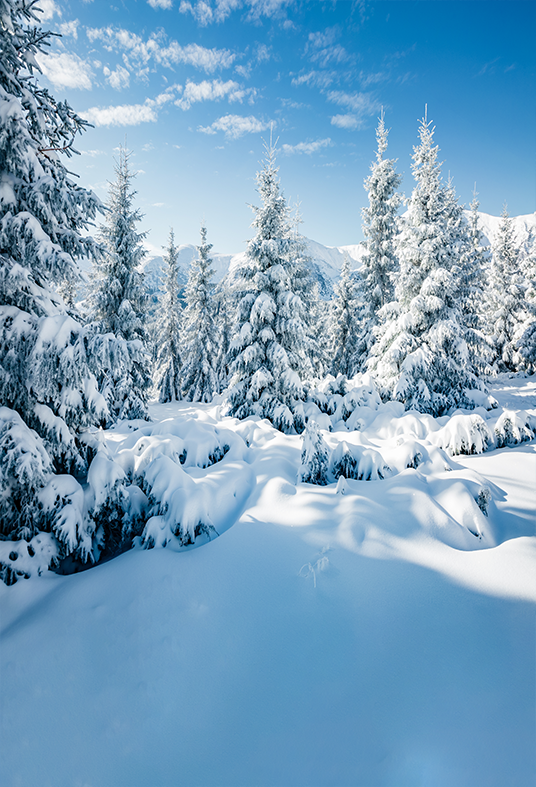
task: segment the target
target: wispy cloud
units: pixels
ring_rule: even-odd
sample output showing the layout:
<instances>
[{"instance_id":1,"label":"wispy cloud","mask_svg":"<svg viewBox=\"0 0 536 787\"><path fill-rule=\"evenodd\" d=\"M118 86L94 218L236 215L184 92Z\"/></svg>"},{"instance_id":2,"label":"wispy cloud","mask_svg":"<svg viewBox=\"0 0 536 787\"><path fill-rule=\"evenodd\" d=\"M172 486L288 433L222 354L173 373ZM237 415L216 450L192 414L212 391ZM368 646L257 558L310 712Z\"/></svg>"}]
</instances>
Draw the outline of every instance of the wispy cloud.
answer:
<instances>
[{"instance_id":1,"label":"wispy cloud","mask_svg":"<svg viewBox=\"0 0 536 787\"><path fill-rule=\"evenodd\" d=\"M143 104L110 106L105 108L93 107L79 114L97 127L106 126L133 126L148 122L156 122L159 109L174 98L174 92L178 86L173 86L153 99L146 99Z\"/></svg>"},{"instance_id":2,"label":"wispy cloud","mask_svg":"<svg viewBox=\"0 0 536 787\"><path fill-rule=\"evenodd\" d=\"M104 108L93 107L80 114L96 127L107 126L132 126L147 122L156 122L157 118L157 113L154 108L146 104L139 104L135 105L126 105L112 106Z\"/></svg>"},{"instance_id":3,"label":"wispy cloud","mask_svg":"<svg viewBox=\"0 0 536 787\"><path fill-rule=\"evenodd\" d=\"M283 153L287 155L298 154L305 154L310 155L322 149L333 145L331 138L327 138L314 141L306 142L301 142L295 145L283 144L281 149Z\"/></svg>"},{"instance_id":4,"label":"wispy cloud","mask_svg":"<svg viewBox=\"0 0 536 787\"><path fill-rule=\"evenodd\" d=\"M107 82L108 82L113 89L120 90L129 86L130 80L130 74L128 70L122 66L118 66L117 70L111 71L108 67L104 67L103 72Z\"/></svg>"},{"instance_id":5,"label":"wispy cloud","mask_svg":"<svg viewBox=\"0 0 536 787\"><path fill-rule=\"evenodd\" d=\"M76 55L63 52L62 53L40 54L37 55L37 60L42 72L56 88L70 88L88 90L92 90L92 82L93 74L89 64Z\"/></svg>"},{"instance_id":6,"label":"wispy cloud","mask_svg":"<svg viewBox=\"0 0 536 787\"><path fill-rule=\"evenodd\" d=\"M295 0L186 0L182 0L179 7L180 13L192 15L200 26L206 26L213 23L223 23L234 10L246 10L245 20L257 23L263 18L278 18L285 19L285 13L287 8L295 5Z\"/></svg>"},{"instance_id":7,"label":"wispy cloud","mask_svg":"<svg viewBox=\"0 0 536 787\"><path fill-rule=\"evenodd\" d=\"M147 0L148 4L155 9L159 8L162 9L167 10L171 9L173 4L172 0Z\"/></svg>"},{"instance_id":8,"label":"wispy cloud","mask_svg":"<svg viewBox=\"0 0 536 787\"><path fill-rule=\"evenodd\" d=\"M87 28L88 39L92 42L99 40L108 51L115 52L119 49L124 52L124 62L126 67L137 71L143 75L143 69L149 66L151 62L167 67L172 67L178 64L188 64L210 73L218 69L230 67L236 58L235 54L226 49L206 48L196 44L182 46L176 41L168 42L165 34L162 30L152 34L145 40L136 34L121 28L109 27L100 28Z\"/></svg>"},{"instance_id":9,"label":"wispy cloud","mask_svg":"<svg viewBox=\"0 0 536 787\"><path fill-rule=\"evenodd\" d=\"M321 32L313 32L309 34L306 49L311 61L318 63L321 67L325 67L329 65L336 65L348 60L349 56L346 50L339 44L335 43L341 32L338 27L327 28Z\"/></svg>"},{"instance_id":10,"label":"wispy cloud","mask_svg":"<svg viewBox=\"0 0 536 787\"><path fill-rule=\"evenodd\" d=\"M338 115L332 116L331 120L331 124L337 127L350 130L363 127L363 121L359 120L356 116L349 114L345 115Z\"/></svg>"},{"instance_id":11,"label":"wispy cloud","mask_svg":"<svg viewBox=\"0 0 536 787\"><path fill-rule=\"evenodd\" d=\"M194 103L213 100L219 100L226 98L231 102L242 102L245 97L249 97L251 102L256 92L253 88L244 89L237 82L230 80L224 82L218 79L210 81L205 79L202 83L187 82L182 97L174 102L183 110L188 110Z\"/></svg>"},{"instance_id":12,"label":"wispy cloud","mask_svg":"<svg viewBox=\"0 0 536 787\"><path fill-rule=\"evenodd\" d=\"M67 37L72 37L76 40L78 38L78 34L79 20L77 19L67 22L63 23L59 26L59 30L61 35Z\"/></svg>"},{"instance_id":13,"label":"wispy cloud","mask_svg":"<svg viewBox=\"0 0 536 787\"><path fill-rule=\"evenodd\" d=\"M198 131L207 134L215 134L222 131L228 138L235 139L251 133L258 133L267 129L270 124L260 120L253 116L246 117L235 115L225 115L212 123L210 126L205 127L199 126Z\"/></svg>"},{"instance_id":14,"label":"wispy cloud","mask_svg":"<svg viewBox=\"0 0 536 787\"><path fill-rule=\"evenodd\" d=\"M40 21L47 21L51 19L56 15L60 17L62 16L61 10L57 4L52 0L39 0L39 1L34 8L39 14Z\"/></svg>"},{"instance_id":15,"label":"wispy cloud","mask_svg":"<svg viewBox=\"0 0 536 787\"><path fill-rule=\"evenodd\" d=\"M327 95L328 100L351 111L352 114L336 115L331 118L331 123L339 128L354 129L364 127L367 118L377 113L381 107L380 103L372 93L354 93L350 94L342 91L330 91Z\"/></svg>"},{"instance_id":16,"label":"wispy cloud","mask_svg":"<svg viewBox=\"0 0 536 787\"><path fill-rule=\"evenodd\" d=\"M293 77L291 84L295 87L304 85L317 87L321 89L328 89L332 84L336 77L336 73L333 71L320 71L312 70L307 73Z\"/></svg>"}]
</instances>

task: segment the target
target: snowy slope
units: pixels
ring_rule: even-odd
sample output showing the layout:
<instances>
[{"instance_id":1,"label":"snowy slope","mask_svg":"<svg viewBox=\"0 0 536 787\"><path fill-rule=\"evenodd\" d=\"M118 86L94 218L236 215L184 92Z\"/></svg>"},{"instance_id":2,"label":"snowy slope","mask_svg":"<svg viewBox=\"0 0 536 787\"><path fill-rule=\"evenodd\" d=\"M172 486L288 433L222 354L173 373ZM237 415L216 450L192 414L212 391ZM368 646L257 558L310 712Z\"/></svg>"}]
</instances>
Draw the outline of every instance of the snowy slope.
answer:
<instances>
[{"instance_id":1,"label":"snowy slope","mask_svg":"<svg viewBox=\"0 0 536 787\"><path fill-rule=\"evenodd\" d=\"M142 444L130 428L101 434L111 453L119 459L159 450L170 456L170 432L191 438L184 470L207 505L214 498L219 537L195 549L137 549L84 573L67 577L51 575L0 587L2 618L0 669L2 680L0 771L5 787L73 787L234 787L242 785L334 787L530 787L536 774L535 733L536 492L536 445L534 441L473 456L451 456L437 445L452 445L453 420L363 408L361 430L324 432L331 448L345 440L389 456L394 472L381 481L342 481L321 487L295 483L302 439L277 433L268 422L252 418L242 422L222 416L221 405L153 405L154 424L146 425ZM536 383L532 379L501 379L493 391L501 406L484 417L494 425L506 410L536 414ZM211 434L232 444L224 459L204 469ZM406 448L412 456L419 445L423 461L417 468L396 466ZM491 492L486 517L474 502L482 485Z\"/></svg>"}]
</instances>

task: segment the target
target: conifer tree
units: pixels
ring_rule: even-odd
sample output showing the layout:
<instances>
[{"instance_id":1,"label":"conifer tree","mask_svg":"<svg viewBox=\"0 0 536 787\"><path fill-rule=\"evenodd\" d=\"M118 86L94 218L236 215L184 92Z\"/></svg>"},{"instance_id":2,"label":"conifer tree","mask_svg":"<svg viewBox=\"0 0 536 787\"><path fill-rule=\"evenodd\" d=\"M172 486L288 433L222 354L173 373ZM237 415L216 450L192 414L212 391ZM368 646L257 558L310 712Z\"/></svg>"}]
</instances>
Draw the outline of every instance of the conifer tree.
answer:
<instances>
[{"instance_id":1,"label":"conifer tree","mask_svg":"<svg viewBox=\"0 0 536 787\"><path fill-rule=\"evenodd\" d=\"M93 350L98 360L97 373L101 390L104 394L111 412L119 418L148 418L146 402L150 385L149 360L144 343L143 333L147 296L139 266L146 254L143 243L146 233L137 233L136 226L142 217L140 211L134 208L135 191L131 186L134 176L129 167L130 153L121 146L115 168L116 178L110 185L106 220L100 231L100 239L105 253L95 262L92 276L93 284L90 300L90 316L95 331Z\"/></svg>"},{"instance_id":2,"label":"conifer tree","mask_svg":"<svg viewBox=\"0 0 536 787\"><path fill-rule=\"evenodd\" d=\"M443 185L437 158L438 148L433 143L434 130L425 116L419 126L420 143L414 150L412 170L416 181L399 241L400 272L395 289L395 301L382 309L383 322L367 368L377 377L382 389L382 395L404 402L406 409L412 408L438 416L455 406L472 406L466 394L467 389L482 387L472 371L459 304L461 254L465 248L464 229L458 215L459 208L452 192Z\"/></svg>"},{"instance_id":3,"label":"conifer tree","mask_svg":"<svg viewBox=\"0 0 536 787\"><path fill-rule=\"evenodd\" d=\"M237 287L242 296L238 305L236 338L230 348L232 380L229 399L231 415L242 418L255 414L270 419L276 428L287 433L300 432L304 429L303 404L303 380L312 373L304 302L293 288L297 278L299 261L294 248L293 234L286 201L280 190L274 146L267 146L264 166L255 179L263 206L253 208L255 216L253 223L257 235L248 243L245 263Z\"/></svg>"},{"instance_id":4,"label":"conifer tree","mask_svg":"<svg viewBox=\"0 0 536 787\"><path fill-rule=\"evenodd\" d=\"M179 265L179 250L175 243L174 232L171 228L168 244L164 258L165 270L164 294L158 306L159 316L158 345L156 384L159 401L163 403L181 399L181 385L180 330L182 309L179 297L178 271Z\"/></svg>"},{"instance_id":5,"label":"conifer tree","mask_svg":"<svg viewBox=\"0 0 536 787\"><path fill-rule=\"evenodd\" d=\"M513 224L505 204L502 213L498 233L492 249L492 260L489 273L488 292L488 331L492 338L494 350L494 368L498 371L515 371L517 367L516 344L521 327L526 318L526 307L523 283L519 261L520 253L515 244Z\"/></svg>"},{"instance_id":6,"label":"conifer tree","mask_svg":"<svg viewBox=\"0 0 536 787\"><path fill-rule=\"evenodd\" d=\"M182 389L185 400L192 401L210 402L219 388L217 369L217 358L218 354L217 333L214 318L214 307L212 279L214 272L211 266L212 260L209 255L213 245L208 243L206 226L201 226L201 243L197 248L199 257L191 262L186 292L186 306L183 319L182 346L183 367L182 372Z\"/></svg>"},{"instance_id":7,"label":"conifer tree","mask_svg":"<svg viewBox=\"0 0 536 787\"><path fill-rule=\"evenodd\" d=\"M394 287L395 275L399 267L396 249L396 238L398 231L398 212L402 199L397 190L401 182L401 176L395 172L396 160L384 158L388 145L388 131L385 126L383 107L376 132L377 144L376 160L371 165L371 174L365 179L364 188L368 193L369 205L362 210L365 253L363 257L360 273L363 285L363 296L365 307L363 318L361 343L363 355L358 362L358 367L362 366L374 341L374 329L378 323L378 312L385 304L394 300Z\"/></svg>"},{"instance_id":8,"label":"conifer tree","mask_svg":"<svg viewBox=\"0 0 536 787\"><path fill-rule=\"evenodd\" d=\"M331 303L330 316L330 341L331 373L335 376L341 374L349 378L355 373L357 346L360 328L360 304L357 297L356 286L351 276L349 255L345 253L339 281L334 286L335 296Z\"/></svg>"},{"instance_id":9,"label":"conifer tree","mask_svg":"<svg viewBox=\"0 0 536 787\"><path fill-rule=\"evenodd\" d=\"M228 281L228 275L226 275L215 288L214 297L214 316L217 334L217 345L216 370L218 382L218 394L227 387L229 380L229 351L231 338L233 306L233 296Z\"/></svg>"},{"instance_id":10,"label":"conifer tree","mask_svg":"<svg viewBox=\"0 0 536 787\"><path fill-rule=\"evenodd\" d=\"M97 425L107 417L106 403L98 392L96 380L90 369L85 328L67 309L57 290L64 280L78 277L76 260L96 254L95 242L85 234L101 209L97 196L75 184L61 158L75 154L73 142L86 125L66 103L58 102L36 81L36 55L45 50L52 34L40 29L34 2L0 0L0 49L2 53L0 72L0 523L0 538L12 540L23 539L28 542L27 553L41 566L72 553L83 560L92 559L91 528L73 501L83 493L77 478L84 478L89 461L82 433L90 426ZM18 572L16 560L0 565L0 574L7 582L13 581ZM49 506L41 495L46 490L56 489ZM38 552L45 544L48 551L40 563Z\"/></svg>"}]
</instances>

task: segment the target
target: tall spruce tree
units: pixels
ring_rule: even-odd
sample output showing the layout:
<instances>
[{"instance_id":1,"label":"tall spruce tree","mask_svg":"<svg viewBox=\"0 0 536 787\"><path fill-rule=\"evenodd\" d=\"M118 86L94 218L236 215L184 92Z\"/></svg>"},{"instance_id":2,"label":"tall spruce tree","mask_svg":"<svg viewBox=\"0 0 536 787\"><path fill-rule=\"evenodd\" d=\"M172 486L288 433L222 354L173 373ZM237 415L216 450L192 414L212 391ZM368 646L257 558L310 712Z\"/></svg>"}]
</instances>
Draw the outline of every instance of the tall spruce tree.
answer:
<instances>
[{"instance_id":1,"label":"tall spruce tree","mask_svg":"<svg viewBox=\"0 0 536 787\"><path fill-rule=\"evenodd\" d=\"M163 403L181 399L181 379L180 330L182 315L182 309L179 297L178 271L179 265L179 250L175 243L174 232L171 228L164 261L166 267L165 272L164 293L158 305L158 350L156 368L156 385L159 401Z\"/></svg>"},{"instance_id":2,"label":"tall spruce tree","mask_svg":"<svg viewBox=\"0 0 536 787\"><path fill-rule=\"evenodd\" d=\"M99 237L105 253L95 261L92 274L92 290L90 296L90 316L95 331L93 349L98 361L97 373L100 387L107 401L110 411L118 418L148 418L147 399L150 385L149 358L144 343L144 327L147 297L142 274L138 269L146 254L143 243L146 233L137 233L136 226L142 218L140 211L134 208L135 190L131 187L134 176L129 166L130 153L121 146L115 168L116 178L109 186L108 210Z\"/></svg>"},{"instance_id":3,"label":"tall spruce tree","mask_svg":"<svg viewBox=\"0 0 536 787\"><path fill-rule=\"evenodd\" d=\"M266 156L263 168L257 175L257 187L263 205L254 208L256 236L248 243L245 263L240 273L237 289L242 293L238 306L236 338L230 348L232 378L229 398L230 414L242 418L252 415L269 418L276 428L287 433L300 432L304 429L303 404L303 380L312 374L310 357L308 331L305 315L306 305L293 288L297 275L297 259L287 203L280 190L274 147L271 143L266 149Z\"/></svg>"},{"instance_id":4,"label":"tall spruce tree","mask_svg":"<svg viewBox=\"0 0 536 787\"><path fill-rule=\"evenodd\" d=\"M438 416L455 406L472 406L466 390L481 387L471 367L459 302L460 296L461 256L466 247L466 232L459 218L459 207L452 192L442 183L440 165L437 160L438 147L433 144L434 129L425 116L421 122L419 131L420 143L414 150L412 169L416 183L412 193L399 241L400 272L395 289L395 301L382 309L383 322L367 368L378 378L384 397L391 397L404 403L407 409L412 408Z\"/></svg>"},{"instance_id":5,"label":"tall spruce tree","mask_svg":"<svg viewBox=\"0 0 536 787\"><path fill-rule=\"evenodd\" d=\"M52 561L73 554L84 560L92 559L92 528L78 504L83 498L80 482L86 475L89 457L83 437L88 427L100 424L107 416L107 408L90 368L85 327L69 312L57 291L63 282L78 277L76 260L96 254L95 242L85 234L101 209L98 197L74 183L62 159L75 153L73 142L86 125L66 103L58 102L36 81L36 55L47 48L52 33L41 30L34 2L0 0L0 164L0 539L11 545L0 553L0 576L9 583L21 574L44 568Z\"/></svg>"},{"instance_id":6,"label":"tall spruce tree","mask_svg":"<svg viewBox=\"0 0 536 787\"><path fill-rule=\"evenodd\" d=\"M331 303L330 316L330 341L331 373L336 376L341 374L349 378L355 373L357 344L361 326L361 319L362 304L357 296L357 287L351 276L349 255L345 253L339 281L334 285L335 295Z\"/></svg>"},{"instance_id":7,"label":"tall spruce tree","mask_svg":"<svg viewBox=\"0 0 536 787\"><path fill-rule=\"evenodd\" d=\"M374 330L378 324L378 312L385 304L394 300L394 284L399 265L396 248L396 239L398 231L398 210L403 199L397 191L402 178L395 170L396 160L384 158L388 145L388 130L385 126L383 107L376 132L377 145L376 160L371 165L371 174L365 179L364 188L368 193L369 205L362 210L365 252L360 270L365 308L362 324L360 343L362 356L357 359L358 368L362 367L375 340Z\"/></svg>"},{"instance_id":8,"label":"tall spruce tree","mask_svg":"<svg viewBox=\"0 0 536 787\"><path fill-rule=\"evenodd\" d=\"M218 339L214 316L214 296L212 279L214 272L211 266L213 260L209 257L212 244L207 243L207 227L201 226L201 243L197 248L199 257L191 262L186 292L186 306L184 314L182 337L182 355L183 359L182 378L182 389L185 400L192 401L210 402L219 389L217 369L218 351Z\"/></svg>"},{"instance_id":9,"label":"tall spruce tree","mask_svg":"<svg viewBox=\"0 0 536 787\"><path fill-rule=\"evenodd\" d=\"M496 371L515 371L517 367L516 343L522 326L526 319L527 309L524 284L520 268L520 250L516 247L513 224L505 204L502 213L498 233L492 248L492 260L489 273L487 306L488 320L488 331L492 338L494 353L493 365Z\"/></svg>"}]
</instances>

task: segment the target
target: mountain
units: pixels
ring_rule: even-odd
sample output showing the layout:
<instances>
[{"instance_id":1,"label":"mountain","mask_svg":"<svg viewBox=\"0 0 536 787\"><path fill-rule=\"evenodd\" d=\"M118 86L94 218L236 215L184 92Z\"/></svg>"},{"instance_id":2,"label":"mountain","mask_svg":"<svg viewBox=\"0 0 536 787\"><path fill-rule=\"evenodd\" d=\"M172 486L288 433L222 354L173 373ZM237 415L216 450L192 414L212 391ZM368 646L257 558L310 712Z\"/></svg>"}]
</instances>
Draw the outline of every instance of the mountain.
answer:
<instances>
[{"instance_id":1,"label":"mountain","mask_svg":"<svg viewBox=\"0 0 536 787\"><path fill-rule=\"evenodd\" d=\"M307 252L311 261L311 270L319 283L321 296L327 299L333 295L333 286L339 277L345 253L353 260L355 269L359 269L365 249L362 243L330 247L311 239L305 238ZM156 303L162 284L163 258L157 247L147 244L148 253L142 265L146 282L152 301ZM245 258L245 252L234 254L225 254L214 252L212 256L216 282L221 281L226 274L236 269ZM190 264L197 254L197 247L192 244L179 245L179 282L182 288L186 285ZM536 233L536 213L513 217L516 242L522 244L531 229ZM501 218L480 212L480 227L487 245L492 245L497 235ZM87 270L83 267L83 275L87 275ZM464 211L468 217L470 212Z\"/></svg>"}]
</instances>

